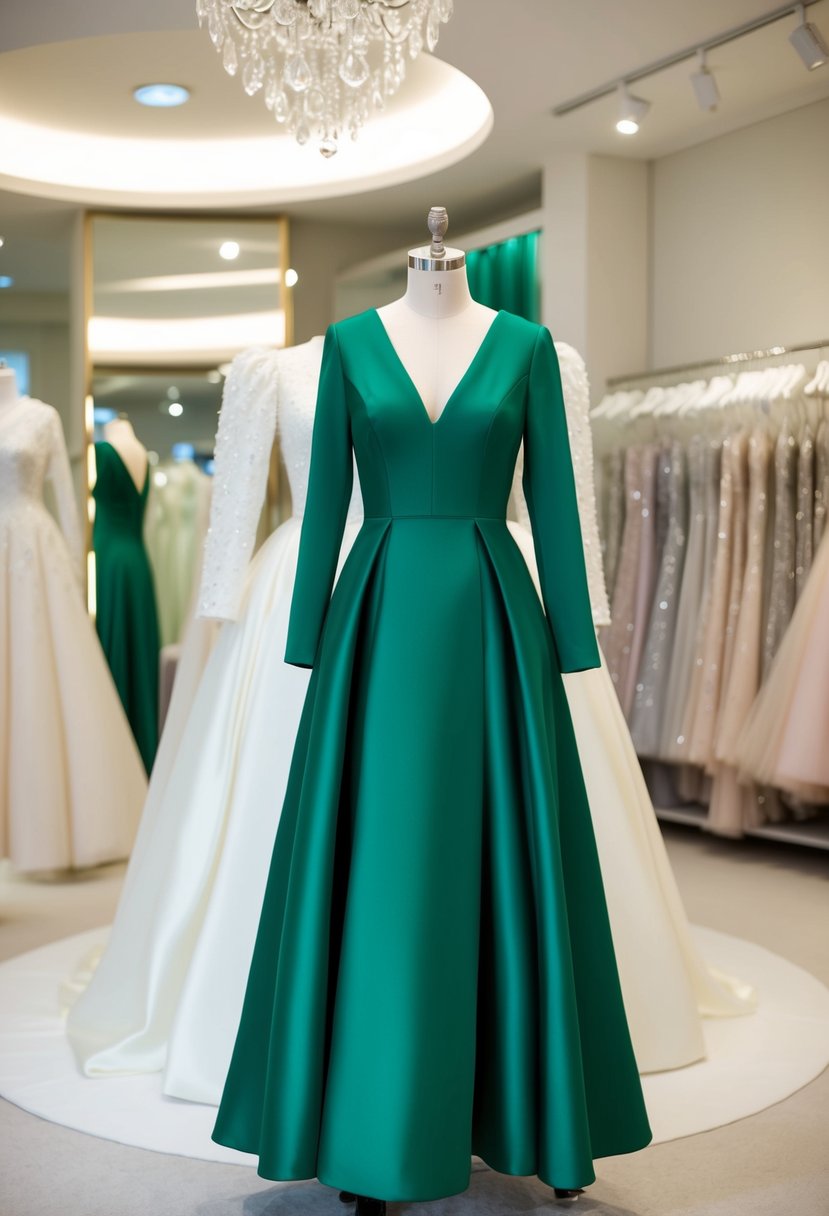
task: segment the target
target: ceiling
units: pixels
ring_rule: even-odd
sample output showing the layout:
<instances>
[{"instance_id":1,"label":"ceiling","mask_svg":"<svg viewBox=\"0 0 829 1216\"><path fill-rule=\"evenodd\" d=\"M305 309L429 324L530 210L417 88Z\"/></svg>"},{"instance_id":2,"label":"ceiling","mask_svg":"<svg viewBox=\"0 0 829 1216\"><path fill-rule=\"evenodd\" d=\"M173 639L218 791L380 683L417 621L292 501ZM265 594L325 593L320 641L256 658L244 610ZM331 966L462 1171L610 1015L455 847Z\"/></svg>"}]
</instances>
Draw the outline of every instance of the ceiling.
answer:
<instances>
[{"instance_id":1,"label":"ceiling","mask_svg":"<svg viewBox=\"0 0 829 1216\"><path fill-rule=\"evenodd\" d=\"M829 66L808 74L787 42L793 15L712 53L708 63L717 75L722 101L717 114L699 112L688 79L693 63L682 64L636 85L635 91L653 103L639 136L626 140L614 131L615 99L598 102L566 118L553 118L551 108L569 98L779 6L762 0L625 0L510 0L508 20L500 0L456 0L454 18L442 31L438 54L483 88L495 112L494 128L484 143L458 163L406 183L337 198L318 198L284 206L287 212L321 220L367 224L413 224L420 232L425 204L443 202L469 227L537 198L540 165L561 147L651 160L829 95ZM196 119L212 134L258 137L271 122L260 97L246 98L238 81L226 78L204 32L195 31L195 0L142 0L141 4L117 5L108 0L68 0L49 7L49 26L44 25L42 7L27 0L2 0L0 15L0 112L14 101L15 111L57 128L82 125L112 134L119 127L133 138L139 121L169 120L161 140L191 136ZM129 104L124 88L147 80L141 58L145 63L164 64L174 79L202 81L190 109L145 117ZM0 191L0 229L57 224L66 204L21 205L8 194ZM89 71L95 56L106 51L105 38L132 35L130 58L113 64L104 57ZM829 37L829 0L809 7L809 16ZM441 115L441 124L450 130L455 117L448 107ZM32 64L50 64L47 80ZM320 161L317 151L308 148L305 155ZM278 189L270 201L279 206Z\"/></svg>"}]
</instances>

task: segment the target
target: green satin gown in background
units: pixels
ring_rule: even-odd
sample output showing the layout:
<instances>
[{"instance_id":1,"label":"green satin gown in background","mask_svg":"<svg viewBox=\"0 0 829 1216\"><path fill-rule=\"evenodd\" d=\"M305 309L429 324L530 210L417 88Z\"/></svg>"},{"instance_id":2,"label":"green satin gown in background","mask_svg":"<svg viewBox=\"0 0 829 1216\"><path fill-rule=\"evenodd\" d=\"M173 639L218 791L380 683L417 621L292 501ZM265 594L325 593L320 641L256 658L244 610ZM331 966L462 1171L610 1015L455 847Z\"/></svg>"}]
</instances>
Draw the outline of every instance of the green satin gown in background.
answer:
<instances>
[{"instance_id":1,"label":"green satin gown in background","mask_svg":"<svg viewBox=\"0 0 829 1216\"><path fill-rule=\"evenodd\" d=\"M213 1138L259 1156L259 1174L281 1180L317 1177L328 1185L387 1200L431 1200L467 1189L472 1153L505 1174L533 1175L564 1189L592 1182L594 1158L643 1148L650 1134L621 997L590 815L560 672L598 667L557 358L548 330L501 311L438 420L433 423L374 310L330 327L323 356L308 492L287 646L287 662L313 668L279 827L237 1040ZM546 615L504 517L521 438L525 442L525 489L532 516ZM352 444L358 464L366 520L331 595L352 480Z\"/></svg>"},{"instance_id":2,"label":"green satin gown in background","mask_svg":"<svg viewBox=\"0 0 829 1216\"><path fill-rule=\"evenodd\" d=\"M138 490L119 453L107 442L96 443L96 482L93 492L96 504L93 540L96 561L97 631L115 683L147 771L151 770L158 743L158 703L159 635L156 604L151 571L143 540L143 523L149 487L149 468L142 490Z\"/></svg>"}]
</instances>

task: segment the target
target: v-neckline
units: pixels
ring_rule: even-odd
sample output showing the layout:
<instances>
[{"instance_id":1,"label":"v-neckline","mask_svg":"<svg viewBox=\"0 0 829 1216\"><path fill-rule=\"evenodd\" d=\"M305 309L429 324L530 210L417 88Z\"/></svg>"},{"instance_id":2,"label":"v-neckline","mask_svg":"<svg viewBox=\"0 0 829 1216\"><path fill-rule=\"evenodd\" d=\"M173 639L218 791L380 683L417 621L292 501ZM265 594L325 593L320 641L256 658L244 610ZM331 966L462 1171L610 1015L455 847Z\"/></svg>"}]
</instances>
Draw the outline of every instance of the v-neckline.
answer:
<instances>
[{"instance_id":1,"label":"v-neckline","mask_svg":"<svg viewBox=\"0 0 829 1216\"><path fill-rule=\"evenodd\" d=\"M497 311L473 356L445 403L437 418L432 419L421 394L398 352L377 309L373 308L369 311L374 316L397 366L408 384L418 403L426 422L430 427L435 428L439 426L476 366L489 342L492 332L496 327L504 311L503 309Z\"/></svg>"},{"instance_id":2,"label":"v-neckline","mask_svg":"<svg viewBox=\"0 0 829 1216\"><path fill-rule=\"evenodd\" d=\"M131 474L121 454L113 444L106 440L101 440L100 443L110 448L115 455L119 464L133 489L139 498L143 498L146 490L149 477L149 462L148 462L143 482L140 489Z\"/></svg>"}]
</instances>

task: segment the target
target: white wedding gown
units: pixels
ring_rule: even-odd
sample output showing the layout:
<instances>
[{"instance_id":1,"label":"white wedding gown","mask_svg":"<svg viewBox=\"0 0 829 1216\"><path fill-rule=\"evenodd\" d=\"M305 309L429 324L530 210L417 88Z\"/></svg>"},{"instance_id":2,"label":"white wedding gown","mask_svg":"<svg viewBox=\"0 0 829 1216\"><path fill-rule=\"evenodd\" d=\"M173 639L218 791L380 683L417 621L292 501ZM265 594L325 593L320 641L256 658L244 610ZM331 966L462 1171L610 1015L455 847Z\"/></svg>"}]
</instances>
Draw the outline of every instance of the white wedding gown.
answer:
<instances>
[{"instance_id":1,"label":"white wedding gown","mask_svg":"<svg viewBox=\"0 0 829 1216\"><path fill-rule=\"evenodd\" d=\"M234 360L225 389L218 434L210 527L206 542L199 607L200 615L225 620L211 649L211 622L196 619L186 634L176 685L137 840L109 941L88 985L68 1013L68 1034L81 1067L89 1076L164 1070L164 1093L199 1102L218 1103L235 1037L272 848L309 674L283 661L308 474L316 394L323 346L322 338L282 351L249 351ZM274 532L250 562L277 423L292 493L293 515ZM355 491L343 548L343 557L357 533L363 514ZM188 716L187 707L203 658L206 662Z\"/></svg>"},{"instance_id":2,"label":"white wedding gown","mask_svg":"<svg viewBox=\"0 0 829 1216\"><path fill-rule=\"evenodd\" d=\"M165 1094L215 1104L219 1101L237 1027L270 857L308 674L282 663L299 533L299 515L274 532L247 572L238 623L225 625L211 654L174 764L166 765L167 733L162 741L163 786L153 774L148 802L109 945L88 988L70 1012L68 1034L87 1075L164 1070ZM639 1065L643 1071L679 1067L704 1055L699 1014L746 1012L752 995L712 975L695 951L633 748L606 669L569 676L566 685L591 802L624 994ZM323 343L318 338L305 346L278 353L251 352L235 360L226 390L219 431L212 519L203 578L202 609L213 616L234 618L240 580L252 544L254 507L261 503L278 386L281 437L298 514L305 496L316 383ZM583 362L571 348L559 346L595 619L600 624L608 615L596 530L586 377ZM531 535L516 523L513 532L534 571ZM343 553L354 538L359 513L353 501ZM526 511L519 491L516 510Z\"/></svg>"},{"instance_id":3,"label":"white wedding gown","mask_svg":"<svg viewBox=\"0 0 829 1216\"><path fill-rule=\"evenodd\" d=\"M20 872L93 866L130 855L147 787L144 769L82 595L83 545L60 418L51 406L27 397L0 409L0 857L8 857ZM43 496L47 481L53 491L60 527L47 510Z\"/></svg>"}]
</instances>

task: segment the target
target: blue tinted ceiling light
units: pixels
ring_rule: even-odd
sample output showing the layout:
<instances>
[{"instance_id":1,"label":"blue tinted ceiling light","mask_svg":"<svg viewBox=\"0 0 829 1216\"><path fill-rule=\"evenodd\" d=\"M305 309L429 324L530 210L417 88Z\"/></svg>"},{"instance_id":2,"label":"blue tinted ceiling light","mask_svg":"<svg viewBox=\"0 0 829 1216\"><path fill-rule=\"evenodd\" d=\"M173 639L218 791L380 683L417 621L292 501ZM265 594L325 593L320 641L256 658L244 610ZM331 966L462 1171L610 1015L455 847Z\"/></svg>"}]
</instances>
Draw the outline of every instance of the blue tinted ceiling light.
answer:
<instances>
[{"instance_id":1,"label":"blue tinted ceiling light","mask_svg":"<svg viewBox=\"0 0 829 1216\"><path fill-rule=\"evenodd\" d=\"M133 92L134 99L140 104L148 107L159 108L167 108L180 106L186 103L190 97L189 90L183 86L170 83L154 83L135 88Z\"/></svg>"},{"instance_id":2,"label":"blue tinted ceiling light","mask_svg":"<svg viewBox=\"0 0 829 1216\"><path fill-rule=\"evenodd\" d=\"M6 275L0 275L0 289L9 288L13 286L14 282L13 277Z\"/></svg>"}]
</instances>

